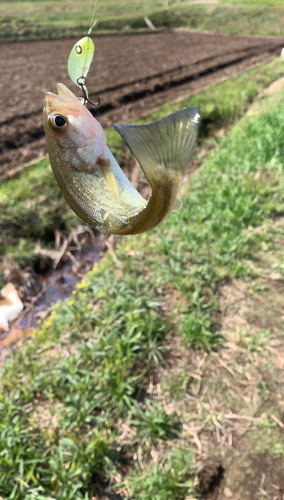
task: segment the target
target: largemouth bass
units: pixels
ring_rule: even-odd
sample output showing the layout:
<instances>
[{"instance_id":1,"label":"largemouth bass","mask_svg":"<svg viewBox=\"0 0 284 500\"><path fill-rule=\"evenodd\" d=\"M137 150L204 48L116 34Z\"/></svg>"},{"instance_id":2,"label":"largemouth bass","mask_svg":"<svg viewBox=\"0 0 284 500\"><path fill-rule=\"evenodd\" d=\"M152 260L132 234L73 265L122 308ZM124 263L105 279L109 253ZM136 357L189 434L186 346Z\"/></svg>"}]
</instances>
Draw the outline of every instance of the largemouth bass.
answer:
<instances>
[{"instance_id":1,"label":"largemouth bass","mask_svg":"<svg viewBox=\"0 0 284 500\"><path fill-rule=\"evenodd\" d=\"M122 171L107 145L104 131L99 123L71 91L64 84L57 84L58 94L46 93L43 120L51 166L58 184L66 201L73 211L85 222L105 234L117 234L126 235L143 233L155 227L167 218L172 211L181 208L181 203L177 196L184 174L190 163L197 138L200 115L197 107L183 109L154 122L144 125L131 125L117 124L113 127L122 137L140 164L151 187L151 194L148 202L139 194Z\"/></svg>"}]
</instances>

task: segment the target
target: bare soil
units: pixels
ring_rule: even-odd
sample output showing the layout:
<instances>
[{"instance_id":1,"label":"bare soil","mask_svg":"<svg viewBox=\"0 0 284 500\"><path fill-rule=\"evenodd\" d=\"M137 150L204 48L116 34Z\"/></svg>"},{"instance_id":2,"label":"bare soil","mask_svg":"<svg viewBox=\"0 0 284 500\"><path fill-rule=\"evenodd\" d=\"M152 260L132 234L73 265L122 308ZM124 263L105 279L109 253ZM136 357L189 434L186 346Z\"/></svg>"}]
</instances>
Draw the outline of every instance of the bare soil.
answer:
<instances>
[{"instance_id":1,"label":"bare soil","mask_svg":"<svg viewBox=\"0 0 284 500\"><path fill-rule=\"evenodd\" d=\"M279 53L284 43L281 39L210 34L181 31L159 32L95 37L96 52L93 64L88 77L88 84L91 100L99 95L101 99L101 107L91 110L104 126L110 126L113 122L133 119L147 114L154 109L169 102L179 101L209 85L257 65ZM46 154L46 149L42 124L43 92L48 91L55 91L56 82L63 82L80 95L80 89L71 84L67 72L67 61L69 53L76 39L60 39L47 41L1 43L1 79L0 83L1 101L0 132L0 181L14 175L26 165Z\"/></svg>"}]
</instances>

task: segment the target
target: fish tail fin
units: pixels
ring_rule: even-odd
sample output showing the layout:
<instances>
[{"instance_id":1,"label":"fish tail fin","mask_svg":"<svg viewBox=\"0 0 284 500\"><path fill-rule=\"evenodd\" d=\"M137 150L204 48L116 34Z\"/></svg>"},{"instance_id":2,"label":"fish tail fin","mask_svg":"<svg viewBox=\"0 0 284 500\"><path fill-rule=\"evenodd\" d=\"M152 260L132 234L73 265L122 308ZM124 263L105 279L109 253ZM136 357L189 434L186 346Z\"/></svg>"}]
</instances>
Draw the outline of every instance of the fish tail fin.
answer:
<instances>
[{"instance_id":1,"label":"fish tail fin","mask_svg":"<svg viewBox=\"0 0 284 500\"><path fill-rule=\"evenodd\" d=\"M163 118L148 124L142 125L137 125L115 124L114 128L122 137L131 151L137 159L141 166L150 185L167 176L169 177L176 176L181 181L190 163L198 135L200 116L198 107L192 107L177 111ZM177 203L176 210L179 208Z\"/></svg>"}]
</instances>

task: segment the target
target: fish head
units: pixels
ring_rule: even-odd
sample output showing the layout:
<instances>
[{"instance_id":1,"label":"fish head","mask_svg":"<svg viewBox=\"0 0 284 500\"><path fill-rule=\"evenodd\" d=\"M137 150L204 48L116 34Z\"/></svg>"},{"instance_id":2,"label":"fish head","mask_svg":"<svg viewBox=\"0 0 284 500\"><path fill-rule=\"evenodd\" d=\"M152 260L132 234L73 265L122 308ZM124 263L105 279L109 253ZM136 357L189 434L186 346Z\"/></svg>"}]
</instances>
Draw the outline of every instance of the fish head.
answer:
<instances>
[{"instance_id":1,"label":"fish head","mask_svg":"<svg viewBox=\"0 0 284 500\"><path fill-rule=\"evenodd\" d=\"M43 123L46 136L51 163L54 155L62 160L65 164L75 168L86 168L86 165L96 162L97 158L102 154L106 145L106 140L104 132L100 124L74 94L63 84L59 83L57 87L58 94L54 94L49 92L45 93L45 103L43 111Z\"/></svg>"}]
</instances>

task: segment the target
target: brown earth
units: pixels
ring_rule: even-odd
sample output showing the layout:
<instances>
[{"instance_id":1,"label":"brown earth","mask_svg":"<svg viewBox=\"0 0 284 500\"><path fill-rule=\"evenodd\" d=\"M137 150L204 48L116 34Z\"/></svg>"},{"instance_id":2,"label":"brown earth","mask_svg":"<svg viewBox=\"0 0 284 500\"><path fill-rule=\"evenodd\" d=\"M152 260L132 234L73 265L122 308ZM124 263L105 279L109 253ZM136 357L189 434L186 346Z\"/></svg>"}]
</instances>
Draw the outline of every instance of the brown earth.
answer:
<instances>
[{"instance_id":1,"label":"brown earth","mask_svg":"<svg viewBox=\"0 0 284 500\"><path fill-rule=\"evenodd\" d=\"M170 32L131 34L95 37L96 52L93 64L88 77L90 100L99 95L101 99L101 107L91 110L104 126L110 126L113 122L132 119L146 114L165 103L178 101L211 84L250 68L279 53L284 41L276 38L233 36L174 31ZM55 91L56 82L63 82L80 95L80 90L71 84L67 72L67 58L76 39L60 39L49 41L17 42L1 44L1 79L0 83L1 103L0 130L0 180L14 175L25 165L46 154L42 123L43 92L48 91Z\"/></svg>"}]
</instances>

